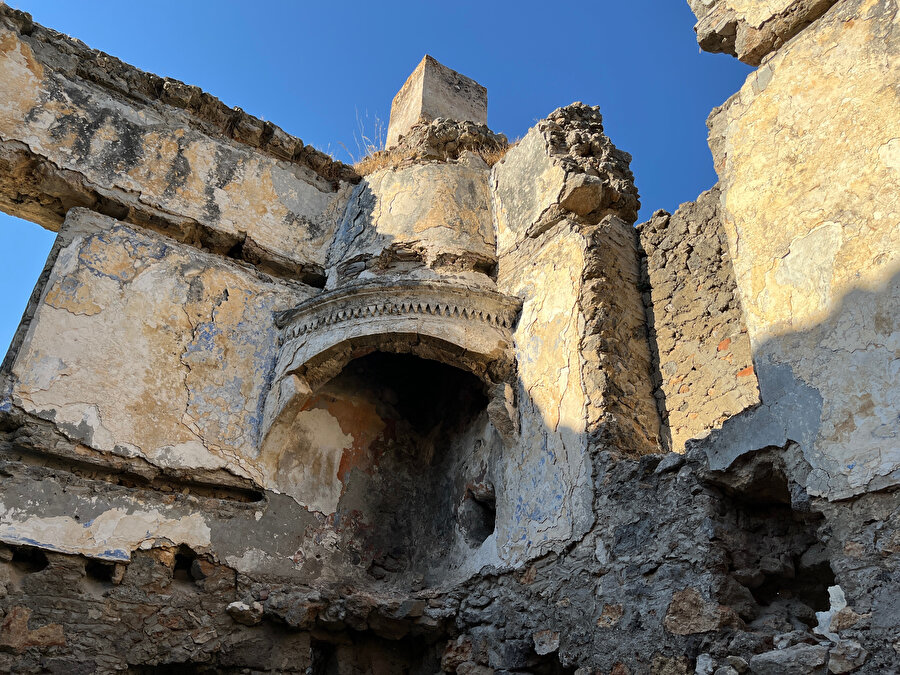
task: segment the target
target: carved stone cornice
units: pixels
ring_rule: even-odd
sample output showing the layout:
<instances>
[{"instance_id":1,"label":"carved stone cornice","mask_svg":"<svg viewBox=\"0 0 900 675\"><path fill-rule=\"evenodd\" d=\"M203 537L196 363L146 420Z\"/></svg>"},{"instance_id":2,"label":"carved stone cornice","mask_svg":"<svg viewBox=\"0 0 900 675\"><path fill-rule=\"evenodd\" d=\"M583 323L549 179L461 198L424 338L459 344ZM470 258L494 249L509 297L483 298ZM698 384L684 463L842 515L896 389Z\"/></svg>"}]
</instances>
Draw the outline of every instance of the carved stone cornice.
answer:
<instances>
[{"instance_id":1,"label":"carved stone cornice","mask_svg":"<svg viewBox=\"0 0 900 675\"><path fill-rule=\"evenodd\" d=\"M299 409L316 389L338 373L350 360L374 350L405 352L441 361L472 372L482 379L495 402L493 408L511 409L509 379L514 370L512 335L522 304L521 300L489 289L467 287L445 283L404 280L391 283L375 282L358 283L325 292L277 316L276 322L281 331L281 345L271 388L266 402L263 426L265 436L277 422ZM509 420L503 425L508 432Z\"/></svg>"},{"instance_id":2,"label":"carved stone cornice","mask_svg":"<svg viewBox=\"0 0 900 675\"><path fill-rule=\"evenodd\" d=\"M488 290L431 282L417 282L407 281L390 284L356 284L329 291L308 300L294 309L283 312L275 319L282 331L283 339L287 340L299 337L311 331L343 322L365 321L387 316L431 315L457 321L481 321L503 329L512 330L522 304L520 299Z\"/></svg>"}]
</instances>

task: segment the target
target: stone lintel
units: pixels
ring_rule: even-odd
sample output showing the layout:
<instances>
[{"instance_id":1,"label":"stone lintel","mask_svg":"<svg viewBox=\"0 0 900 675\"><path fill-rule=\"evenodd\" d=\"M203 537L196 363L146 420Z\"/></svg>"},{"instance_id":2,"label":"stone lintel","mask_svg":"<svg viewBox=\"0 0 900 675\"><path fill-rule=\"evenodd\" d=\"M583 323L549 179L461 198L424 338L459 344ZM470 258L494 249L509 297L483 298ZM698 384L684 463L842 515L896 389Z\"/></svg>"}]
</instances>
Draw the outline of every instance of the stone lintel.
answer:
<instances>
[{"instance_id":1,"label":"stone lintel","mask_svg":"<svg viewBox=\"0 0 900 675\"><path fill-rule=\"evenodd\" d=\"M410 283L365 283L329 291L277 316L282 343L264 413L263 434L267 435L278 418L285 417L286 408L296 409L315 390L338 373L350 360L375 350L407 353L444 362L475 374L483 381L492 398L500 401L493 408L505 409L504 398L510 395L509 380L514 374L512 334L522 306L521 299L489 290L418 281ZM491 418L501 433L512 428L508 420L497 419Z\"/></svg>"},{"instance_id":2,"label":"stone lintel","mask_svg":"<svg viewBox=\"0 0 900 675\"><path fill-rule=\"evenodd\" d=\"M402 281L387 284L367 282L332 290L310 299L294 309L279 314L276 321L281 328L283 345L276 369L276 378L302 367L317 355L350 338L407 332L419 335L427 335L456 345L466 352L491 360L499 356L498 345L508 348L511 343L511 334L521 307L520 299L492 291L443 283Z\"/></svg>"},{"instance_id":3,"label":"stone lintel","mask_svg":"<svg viewBox=\"0 0 900 675\"><path fill-rule=\"evenodd\" d=\"M487 124L487 89L473 80L443 65L426 54L393 99L385 147L393 147L409 129L421 120L429 121L440 117L483 124Z\"/></svg>"}]
</instances>

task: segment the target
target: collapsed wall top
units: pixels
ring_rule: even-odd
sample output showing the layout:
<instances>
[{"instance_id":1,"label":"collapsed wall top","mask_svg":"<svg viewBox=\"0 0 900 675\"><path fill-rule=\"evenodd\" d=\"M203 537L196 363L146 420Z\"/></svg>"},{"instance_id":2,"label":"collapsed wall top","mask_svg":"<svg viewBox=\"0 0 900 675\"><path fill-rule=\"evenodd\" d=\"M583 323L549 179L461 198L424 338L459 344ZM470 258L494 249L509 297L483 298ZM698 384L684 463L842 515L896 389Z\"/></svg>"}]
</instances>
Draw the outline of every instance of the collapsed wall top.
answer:
<instances>
[{"instance_id":1,"label":"collapsed wall top","mask_svg":"<svg viewBox=\"0 0 900 675\"><path fill-rule=\"evenodd\" d=\"M393 99L386 141L386 148L393 147L408 130L420 121L429 121L440 117L483 124L487 124L487 89L475 81L443 65L426 54Z\"/></svg>"}]
</instances>

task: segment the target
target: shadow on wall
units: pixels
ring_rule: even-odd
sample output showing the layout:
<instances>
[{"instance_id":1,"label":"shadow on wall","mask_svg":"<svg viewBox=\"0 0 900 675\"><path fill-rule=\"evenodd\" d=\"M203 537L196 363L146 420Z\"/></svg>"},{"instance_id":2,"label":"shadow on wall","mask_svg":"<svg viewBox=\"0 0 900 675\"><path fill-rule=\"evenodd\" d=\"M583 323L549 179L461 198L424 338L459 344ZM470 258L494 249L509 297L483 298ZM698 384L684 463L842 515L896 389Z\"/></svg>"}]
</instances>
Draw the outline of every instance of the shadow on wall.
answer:
<instances>
[{"instance_id":1,"label":"shadow on wall","mask_svg":"<svg viewBox=\"0 0 900 675\"><path fill-rule=\"evenodd\" d=\"M520 383L517 404L522 424L524 411L537 411L520 444L476 449L480 432L492 434L485 419L482 385L452 368L374 352L354 361L316 392L320 398L305 411L341 408L338 432L365 441L374 429L380 437L341 450L336 471L346 455L349 481L361 481L352 498L369 499L384 526L381 531L358 529L353 541L389 541L395 536L412 543L409 556L360 557L361 572L410 581L409 567L394 572L387 567L413 563L413 574L429 566L416 567L417 546L439 559L454 545L477 561L484 546L496 546L501 526L511 531L519 519L537 521L571 509L565 499L580 479L597 491L594 514L599 524L580 548L570 546L581 538L577 532L557 542L564 554L545 558L558 566L520 565L509 585L532 594L521 613L542 622L518 634L528 636L544 625L578 626L589 617L595 655L634 654L631 642L621 640L622 630L643 631L659 644L674 640L661 627L673 594L685 584L701 587L710 573L705 512L695 493L684 489L678 471L658 475L653 468L660 458L648 457L639 462L617 461L611 448L590 446L584 434L568 428L550 429ZM290 500L270 494L266 510L257 521L254 510L217 521L218 514L204 511L213 531L210 551L223 559L237 558L254 548L296 562L292 582L324 581L347 567L331 567L330 554L353 565L352 545L332 536L343 525L337 517L314 517ZM853 335L865 335L870 328L881 336L870 365L883 369L900 312L896 312L897 277L883 292L857 291L847 296L832 316L815 328L780 336L758 353L822 353L821 360L830 364L832 343L852 327ZM739 531L730 548L757 547L734 564L733 575L744 588L747 620L774 603L773 598L788 581L784 567L755 579L749 573L770 549L795 554L786 541L797 539L803 547L816 545L810 532L819 524L813 518L773 532L763 544ZM771 439L799 435L792 411L814 416L827 409L828 398L798 399L796 372L804 368L803 362L789 364L793 378L778 391L767 374L764 406L731 422L746 425L768 409L764 424L784 427L783 433L756 439L772 446ZM583 601L565 605L542 602L549 575L555 574L584 591L586 570L611 570ZM736 517L767 523L786 521L789 510L783 490L768 504L759 499L754 485L749 491L753 505L741 504ZM70 514L76 491L52 495L36 492L32 484L28 498ZM822 588L830 583L826 566L818 559L803 570L822 571L810 594L809 607L817 610ZM587 474L569 470L577 463L575 447L554 445L554 437L566 433L582 444ZM467 459L489 456L483 481L459 468L481 469L481 464ZM494 488L495 526L482 542L478 541L490 527L490 482ZM190 557L183 553L174 562L174 574L183 576ZM368 474L365 463L376 456L383 460L393 452L393 457ZM739 442L750 438L745 426L732 432ZM460 534L454 543L442 539L442 529ZM869 383L844 375L858 391ZM17 564L39 567L41 562L22 558ZM534 642L520 639L522 650L532 650ZM360 380L372 397L360 397ZM454 492L433 498L445 486ZM478 508L465 509L466 500L474 501ZM273 513L278 505L283 509L280 521ZM340 424L356 425L349 435ZM324 655L326 664L343 659ZM563 650L573 637L563 634ZM18 490L11 480L6 495ZM438 451L457 447L459 454ZM397 466L408 475L396 477ZM488 612L501 612L496 602ZM647 601L634 603L640 593Z\"/></svg>"},{"instance_id":2,"label":"shadow on wall","mask_svg":"<svg viewBox=\"0 0 900 675\"><path fill-rule=\"evenodd\" d=\"M492 426L487 415L488 398L486 384L471 372L414 354L379 351L364 349L334 377L317 388L291 419L289 433L281 433L264 447L259 461L271 466L273 482L301 503L325 516L321 534L333 535L346 563L363 568L372 579L395 581L406 576L434 583L451 570L461 566L495 530L496 474L503 454L502 439ZM321 549L310 540L297 560L312 577L327 563Z\"/></svg>"},{"instance_id":3,"label":"shadow on wall","mask_svg":"<svg viewBox=\"0 0 900 675\"><path fill-rule=\"evenodd\" d=\"M490 383L433 351L434 339L421 338L424 348L412 349L401 334L359 348L336 376L318 386L264 444L259 459L277 486L318 516L320 527L307 530L294 560L303 578L315 579L325 570L343 569L348 579L363 571L372 579L403 586L436 585L463 579L485 566L501 566L512 545L520 548L516 554L522 561L549 549L563 550L579 532L572 523L579 520L582 532L589 528L592 487L587 435L562 427L549 429L520 381L517 388L515 414L523 436L510 436L496 429ZM585 492L582 503L571 498L579 491Z\"/></svg>"},{"instance_id":4,"label":"shadow on wall","mask_svg":"<svg viewBox=\"0 0 900 675\"><path fill-rule=\"evenodd\" d=\"M770 337L754 348L754 364L759 381L761 404L726 421L721 429L694 443L705 450L712 470L725 470L741 455L772 446L784 447L790 441L798 443L809 466L808 475L793 476L811 495L837 499L894 485L900 480L900 419L897 414L897 383L900 379L900 361L896 356L900 347L900 272L895 273L879 290L854 289L846 293L826 319L809 328Z\"/></svg>"},{"instance_id":5,"label":"shadow on wall","mask_svg":"<svg viewBox=\"0 0 900 675\"><path fill-rule=\"evenodd\" d=\"M488 565L515 564L549 550L560 550L591 526L592 487L587 434L548 422L516 374L506 347L522 352L531 345L518 345L504 319L502 332L478 320L466 324L454 313L484 309L478 286L493 290L496 261L472 252L452 261L434 253L448 248L438 226L429 237L398 229L382 231L376 217L384 191L371 190L366 179L357 187L337 235L330 281L349 291L341 312L357 309L360 280L418 284L420 294L401 300L424 304L428 298L422 279L441 279L449 284L470 286L440 331L433 330L434 312L418 315L423 325L410 325L408 313L390 317L389 333L372 318L363 335L356 326L341 328L341 341L327 352L353 352L355 360L324 382L316 374L321 364L302 365L296 349L289 361L300 392L314 392L299 411L282 407L261 447L260 460L277 487L320 515L321 527L307 538L298 560L312 579L324 568L350 564L378 579L415 584L420 577L428 585L461 579ZM410 416L395 407L404 397L422 399ZM436 413L442 422L416 432L416 423ZM283 373L278 370L273 387L279 401L292 400L281 395ZM334 539L334 551L314 550L316 541ZM374 350L413 354L408 356L365 354ZM371 303L386 302L387 296L360 303L363 313ZM415 356L457 367L443 368Z\"/></svg>"},{"instance_id":6,"label":"shadow on wall","mask_svg":"<svg viewBox=\"0 0 900 675\"><path fill-rule=\"evenodd\" d=\"M189 263L192 272L210 269L222 273L221 282L228 286L230 300L248 308L254 303L239 303L260 288L250 283L239 295L241 280L233 263L205 254L151 232L142 231L84 209L70 210L3 367L3 376L10 376L13 362L19 375L36 372L38 358L47 357L55 369L77 363L77 375L101 386L96 395L73 377L56 377L45 407L19 410L13 397L4 402L13 427L33 426L47 436L60 437L59 447L38 435L20 455L32 464L51 460L71 469L68 445L80 442L93 449L90 459L105 467L110 463L110 451L94 438L100 421L118 415L126 421L146 419L147 408L128 415L129 406L147 396L169 413L178 409L171 392L190 401L200 393L208 405L195 411L196 433L203 445L193 457L175 451L163 462L156 450L171 446L175 428L169 418L154 424L117 427L107 435L110 444L132 443L145 454L125 461L123 470L147 471L151 476L201 479L214 489L231 477L224 471L204 471L203 463L222 459L208 448L216 446L230 450L248 466L254 463L255 428L241 423L241 444L224 437L215 423L223 414L223 401L256 411L256 396L265 397L278 331L269 308L258 308L249 321L238 311L233 321L214 311L226 293L193 293L196 285L177 272ZM475 456L490 456L498 475L490 475L491 465L466 464L472 471L448 472L448 481L455 482L454 502L433 526L442 532L454 531L455 558L438 547L427 556L443 565L454 560L465 562L466 575L508 559L515 565L548 550L560 550L591 525L591 475L584 434L561 426L546 427L541 410L526 393L524 384L517 388L510 363L497 357L505 345L493 336L502 326L476 315L474 323L458 322L457 329L486 344L480 366L492 384L503 384L499 397L493 386L488 404L471 413L472 433L444 428L433 442L450 445L465 437L465 450ZM339 547L334 528L345 526L359 508L348 505L349 519L335 523L335 509L303 508L315 503L308 488L299 503L268 492L269 513L245 531L246 537L235 538L212 512L163 507L180 529L170 537L177 543L211 547L221 558L242 561L234 564L261 573L285 570L301 579L317 579L334 553L361 564L366 556ZM41 530L56 513L48 506L28 510L34 522L12 522L3 532L12 542L28 538L32 545L92 552L127 560L147 530L136 509L121 518L124 524L111 535L78 523L69 514L77 512L77 495L47 497L65 516L59 530ZM353 437L319 408L306 410L318 415L339 450L332 474L339 494L342 488L338 478L344 453L349 452L343 477L365 486L372 476L364 470L353 471L353 445L370 447L364 436L371 433L357 408L347 406ZM161 331L151 328L156 317L170 312L184 319L183 297L189 297L198 316L211 317L200 324L219 337L214 341L189 338L181 325L167 325L172 347L143 352L135 348L134 328L158 338ZM417 378L423 387L418 393L436 412L447 406L466 407L452 397L465 391L472 401L485 393L446 373ZM500 419L492 410L518 398L519 424L527 417L526 441L498 452L495 427L486 420ZM75 280L83 301L96 304L89 314L75 316L47 300L53 291ZM383 493L408 512L405 537L430 521L401 499L404 493L387 481ZM123 263L130 273L126 278L98 287L93 269L108 258ZM67 407L88 405L97 412L97 424L71 424L60 418ZM373 552L363 571L372 563L375 574L397 566L389 549ZM120 518L110 502L92 503L87 521L101 523L101 516ZM220 382L222 354L229 353L228 381L243 382L240 396L233 395ZM144 303L162 271L173 291ZM148 246L166 250L175 260L140 254ZM95 473L99 481L113 480L122 472L113 468ZM200 524L203 537L189 540L187 522ZM467 359L453 343L451 363L462 366ZM416 437L415 445L432 432L412 429L406 438ZM80 261L76 280L63 255ZM138 483L152 491L165 482L150 479ZM119 311L117 303L138 305L141 312ZM109 378L111 373L135 373L136 380ZM464 288L459 292L471 300L459 307L471 309L472 289ZM420 493L433 477L420 472L427 480L412 484ZM46 345L45 354L35 357L34 340ZM246 360L235 359L235 342L247 356ZM17 498L10 489L6 504L10 509ZM282 298L295 307L303 296ZM369 374L369 381L377 385L383 376ZM181 379L187 361L192 378ZM149 429L154 434L143 442L139 435ZM92 245L87 263L81 247ZM407 421L421 414L414 411L401 416ZM394 316L382 318L398 330ZM58 321L44 321L50 312ZM366 494L368 486L353 493ZM419 289L422 282L410 280Z\"/></svg>"}]
</instances>

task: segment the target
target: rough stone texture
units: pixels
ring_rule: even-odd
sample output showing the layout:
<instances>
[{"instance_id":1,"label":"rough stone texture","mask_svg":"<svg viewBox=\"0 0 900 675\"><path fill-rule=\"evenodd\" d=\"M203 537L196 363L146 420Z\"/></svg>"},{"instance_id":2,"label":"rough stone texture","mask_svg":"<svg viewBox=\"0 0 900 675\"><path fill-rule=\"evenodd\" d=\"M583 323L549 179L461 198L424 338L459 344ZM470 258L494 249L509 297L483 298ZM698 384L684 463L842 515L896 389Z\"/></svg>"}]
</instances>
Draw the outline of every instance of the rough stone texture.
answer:
<instances>
[{"instance_id":1,"label":"rough stone texture","mask_svg":"<svg viewBox=\"0 0 900 675\"><path fill-rule=\"evenodd\" d=\"M897 571L900 567L900 500L897 492L883 492L865 495L849 503L828 503L823 509L836 545L830 564L846 598L847 606L835 612L827 628L832 635L861 644L868 655L839 642L835 661L863 660L866 666L858 672L888 672L896 668L900 654L900 642L896 634L896 626L900 618L900 576Z\"/></svg>"},{"instance_id":2,"label":"rough stone texture","mask_svg":"<svg viewBox=\"0 0 900 675\"><path fill-rule=\"evenodd\" d=\"M759 65L766 56L783 45L826 12L837 0L687 0L698 19L695 30L701 48L708 51L728 53L753 66Z\"/></svg>"},{"instance_id":3,"label":"rough stone texture","mask_svg":"<svg viewBox=\"0 0 900 675\"><path fill-rule=\"evenodd\" d=\"M826 646L804 644L794 646L779 650L775 650L754 656L750 661L750 671L756 675L779 675L786 672L810 675L820 672L826 661L828 650Z\"/></svg>"},{"instance_id":4,"label":"rough stone texture","mask_svg":"<svg viewBox=\"0 0 900 675\"><path fill-rule=\"evenodd\" d=\"M520 498L515 519L523 527L522 543L556 546L591 525L589 454L593 448L614 448L630 456L657 451L658 419L649 384L650 361L643 310L637 286L639 275L636 234L622 218L634 218L637 199L629 181L628 156L615 149L603 133L598 109L576 104L557 111L529 132L494 168L493 179L500 260L498 283L500 290L525 299L514 339L519 378L517 395L523 444L514 467L519 479L525 474L540 492ZM568 210L559 201L588 175L601 198L583 215ZM573 156L563 154L569 145L577 148Z\"/></svg>"},{"instance_id":5,"label":"rough stone texture","mask_svg":"<svg viewBox=\"0 0 900 675\"><path fill-rule=\"evenodd\" d=\"M83 558L47 553L44 569L29 568L12 563L0 563L4 569L11 569L16 578L8 599L13 603L41 595L57 598L56 602L37 601L32 609L15 604L0 626L0 669L4 672L65 672L106 673L139 668L139 664L166 669L193 662L199 670L206 665L210 672L239 672L243 668L303 674L310 663L310 639L308 634L286 634L274 644L266 639L264 629L242 629L224 611L225 599L234 595L239 582L233 574L212 586L209 576L193 575L176 567L176 551L156 549L138 555L121 579L113 580L102 566L93 566ZM30 621L30 630L23 622Z\"/></svg>"},{"instance_id":6,"label":"rough stone texture","mask_svg":"<svg viewBox=\"0 0 900 675\"><path fill-rule=\"evenodd\" d=\"M722 627L734 624L737 628L742 626L733 609L705 600L697 590L691 587L675 592L667 610L664 622L665 629L671 633L678 635L689 635L714 631Z\"/></svg>"},{"instance_id":7,"label":"rough stone texture","mask_svg":"<svg viewBox=\"0 0 900 675\"><path fill-rule=\"evenodd\" d=\"M636 220L639 202L629 165L631 156L615 147L604 134L599 108L576 103L557 110L527 133L494 172L498 254L504 256L524 238L535 238L564 219L576 215L593 224L599 223L605 216L617 216L629 224Z\"/></svg>"},{"instance_id":8,"label":"rough stone texture","mask_svg":"<svg viewBox=\"0 0 900 675\"><path fill-rule=\"evenodd\" d=\"M0 6L0 144L0 205L61 229L0 375L0 672L469 673L732 675L750 672L895 673L900 655L900 493L890 474L895 471L896 293L896 177L891 156L896 74L896 5L886 1L843 0L777 51L713 120L712 144L722 182L695 202L633 229L639 202L627 156L604 135L599 110L578 103L555 111L506 152L505 139L479 124L440 119L419 123L361 178L308 152L285 154L278 129L223 107L191 87L140 73ZM729 8L766 29L810 4L731 2ZM190 179L180 183L179 149L148 156L147 136L188 140ZM215 188L219 150L256 171ZM291 198L266 193L264 176L282 176ZM272 214L295 206L300 222Z\"/></svg>"},{"instance_id":9,"label":"rough stone texture","mask_svg":"<svg viewBox=\"0 0 900 675\"><path fill-rule=\"evenodd\" d=\"M73 557L15 546L0 564L9 580L0 607L9 615L16 606L31 609L31 631L55 623L61 626L67 644L29 648L22 656L0 650L0 667L26 669L55 658L91 671L107 672L127 665L205 665L220 672L238 672L241 667L292 673L319 659L368 673L391 654L414 672L436 672L441 662L447 672L482 672L476 668L555 673L576 665L607 672L618 663L629 663L636 672L686 672L683 662L699 654L694 632L678 631L665 616L684 596L717 597L715 568L727 555L714 538L717 516L730 502L704 483L698 462L691 458L679 473L653 474L658 457L622 461L604 452L594 456L592 470L603 490L593 504L602 517L570 550L545 556L514 572L488 567L459 585L398 593L381 581L369 589L348 587L345 577L332 585L328 576L330 561L297 556L293 573L267 582L259 559L229 553L250 543L237 540L250 536L257 543L272 535L279 507L287 520L295 510L292 500L245 503L202 496L111 486L97 479L13 461L3 461L6 495L20 500L19 491L31 490L34 498L52 501L85 519L93 516L91 500L109 504L136 499L172 514L202 510L212 532L211 546L198 552L160 540L149 550L136 550L122 572ZM733 611L720 607L716 626L734 626L702 643L718 664L735 651L746 656L771 648L771 631L746 634ZM64 505L50 494L60 483L69 486ZM319 545L308 552L321 556L328 549ZM365 396L357 386L352 395ZM722 599L703 601L716 606ZM699 541L691 533L704 531ZM633 636L625 642L622 630Z\"/></svg>"},{"instance_id":10,"label":"rough stone texture","mask_svg":"<svg viewBox=\"0 0 900 675\"><path fill-rule=\"evenodd\" d=\"M36 647L43 648L66 645L65 638L62 628L59 624L48 624L32 630L28 626L31 610L23 606L15 606L9 611L0 627L0 646L20 655L30 647Z\"/></svg>"},{"instance_id":11,"label":"rough stone texture","mask_svg":"<svg viewBox=\"0 0 900 675\"><path fill-rule=\"evenodd\" d=\"M895 2L844 0L778 52L710 119L711 143L721 181L723 221L752 346L763 407L727 422L710 450L711 462L720 467L742 452L793 440L800 443L811 467L807 486L811 493L835 499L900 483L900 450L896 400L900 261L900 179L897 128L900 27Z\"/></svg>"},{"instance_id":12,"label":"rough stone texture","mask_svg":"<svg viewBox=\"0 0 900 675\"><path fill-rule=\"evenodd\" d=\"M665 428L667 448L682 453L688 440L705 436L712 429L720 427L724 421L760 401L747 331L718 210L719 192L714 189L700 196L696 202L684 204L673 215L658 211L651 220L639 226L641 244L645 252L643 263L646 285L644 298L648 313L651 342L657 367L657 397Z\"/></svg>"},{"instance_id":13,"label":"rough stone texture","mask_svg":"<svg viewBox=\"0 0 900 675\"><path fill-rule=\"evenodd\" d=\"M898 620L896 527L898 503L897 483L896 367L898 243L897 171L890 157L896 129L897 9L895 2L843 0L771 56L737 94L710 117L711 145L720 179L722 217L749 333L760 390L761 405L728 421L703 444L712 466L733 474L744 453L781 445L786 474L809 494L827 497L808 502L825 516L819 530L835 585L830 605L817 610L817 632L833 645L833 657L817 652L814 668L878 673L896 670L900 646L890 631ZM799 561L811 565L821 553L808 552Z\"/></svg>"},{"instance_id":14,"label":"rough stone texture","mask_svg":"<svg viewBox=\"0 0 900 675\"><path fill-rule=\"evenodd\" d=\"M508 147L506 135L493 133L486 125L440 117L433 120L417 122L392 148L374 152L358 162L354 167L361 175L366 176L380 169L389 168L397 169L425 162L436 161L458 163L475 168L485 168L494 164L502 157Z\"/></svg>"},{"instance_id":15,"label":"rough stone texture","mask_svg":"<svg viewBox=\"0 0 900 675\"><path fill-rule=\"evenodd\" d=\"M260 433L262 408L276 354L273 310L285 309L308 296L303 287L276 283L228 261L81 209L73 209L62 229L52 271L33 312L32 322L11 365L4 402L51 421L74 440L101 452L144 459L160 467L224 471L250 479L255 472L246 461L255 455Z\"/></svg>"},{"instance_id":16,"label":"rough stone texture","mask_svg":"<svg viewBox=\"0 0 900 675\"><path fill-rule=\"evenodd\" d=\"M462 121L441 117L432 120L420 122L409 129L392 151L401 153L406 149L414 158L429 159L458 159L465 150L475 151L485 149L500 151L508 145L506 135L492 132L486 125L468 121Z\"/></svg>"},{"instance_id":17,"label":"rough stone texture","mask_svg":"<svg viewBox=\"0 0 900 675\"><path fill-rule=\"evenodd\" d=\"M393 99L385 147L390 148L398 143L409 130L421 121L429 121L438 118L447 118L461 122L467 121L482 125L487 124L487 90L475 81L441 64L431 56L426 54Z\"/></svg>"},{"instance_id":18,"label":"rough stone texture","mask_svg":"<svg viewBox=\"0 0 900 675\"><path fill-rule=\"evenodd\" d=\"M228 108L198 89L148 75L57 33L32 24L28 16L2 5L0 9L0 130L0 162L4 210L56 230L71 206L85 206L122 218L148 224L180 240L202 245L222 253L233 251L251 262L263 263L272 270L320 276L327 246L352 189L345 181L358 179L352 170L335 163L274 126ZM174 100L171 92L179 90L188 100Z\"/></svg>"},{"instance_id":19,"label":"rough stone texture","mask_svg":"<svg viewBox=\"0 0 900 675\"><path fill-rule=\"evenodd\" d=\"M494 285L490 279L478 279L481 275L493 273L496 267L496 246L490 206L489 170L486 165L471 166L435 162L379 171L369 175L356 187L329 253L330 268L335 272L328 285L360 279L367 279L404 274L423 279L438 278L461 280L471 284Z\"/></svg>"}]
</instances>

